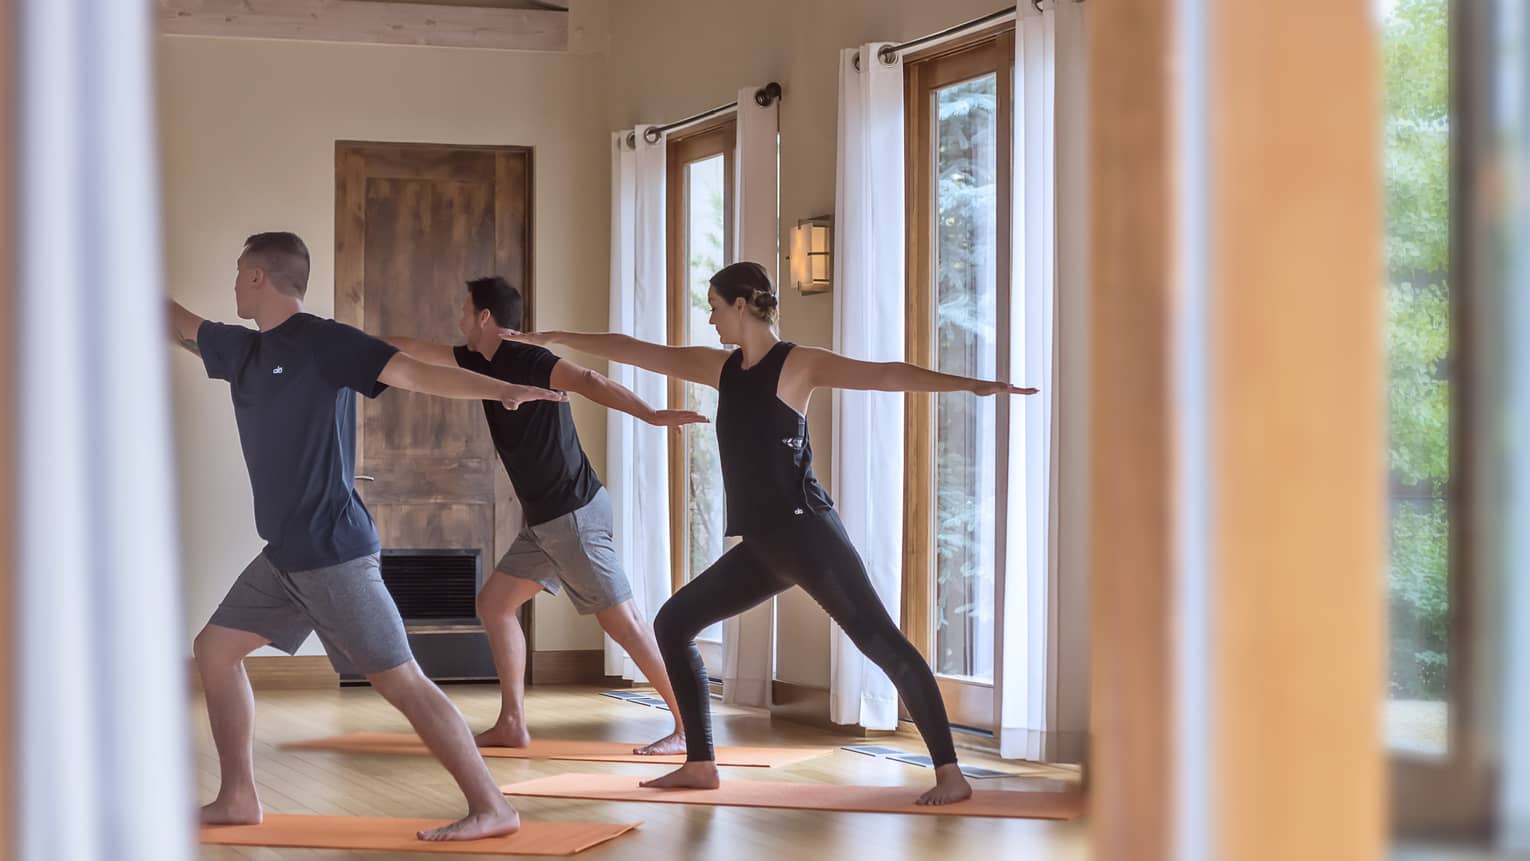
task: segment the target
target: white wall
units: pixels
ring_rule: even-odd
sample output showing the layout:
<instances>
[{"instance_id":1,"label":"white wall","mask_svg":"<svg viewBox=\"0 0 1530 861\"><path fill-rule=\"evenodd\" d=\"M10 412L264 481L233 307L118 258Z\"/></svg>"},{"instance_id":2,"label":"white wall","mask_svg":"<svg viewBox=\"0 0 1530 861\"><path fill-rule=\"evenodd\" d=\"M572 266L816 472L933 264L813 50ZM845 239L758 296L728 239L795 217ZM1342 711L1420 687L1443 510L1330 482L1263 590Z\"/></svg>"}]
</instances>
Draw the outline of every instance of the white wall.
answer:
<instances>
[{"instance_id":1,"label":"white wall","mask_svg":"<svg viewBox=\"0 0 1530 861\"><path fill-rule=\"evenodd\" d=\"M534 151L534 259L539 323L550 328L604 329L607 323L609 184L605 59L598 53L553 54L161 36L159 102L168 281L173 297L204 317L233 320L232 268L244 237L259 230L290 229L305 238L314 256L307 309L325 317L333 312L334 143L337 139L533 146ZM250 486L241 456L226 385L206 380L196 359L178 351L173 363L176 445L188 637L200 627L243 567L263 546L254 529ZM591 620L577 617L566 600L537 599L536 650L600 648L600 632ZM576 402L573 410L587 450L598 471L605 463L605 417L588 402ZM604 46L603 32L585 33L577 18L575 41ZM319 653L315 637L302 650Z\"/></svg>"},{"instance_id":2,"label":"white wall","mask_svg":"<svg viewBox=\"0 0 1530 861\"><path fill-rule=\"evenodd\" d=\"M630 0L611 5L610 128L627 128L638 122L667 122L734 99L739 87L776 80L782 83L780 210L783 249L790 246L785 232L800 219L834 212L839 49L873 41L898 41L918 37L993 12L1000 6L991 0L836 0L830 3L807 0L714 0L705 4L679 0ZM799 589L783 595L778 612L776 679L821 689L829 686L829 630L825 614ZM831 294L801 296L788 289L781 296L783 338L806 345L832 346L833 302ZM815 440L816 471L827 487L832 471L830 399L820 392L809 409L810 432Z\"/></svg>"}]
</instances>

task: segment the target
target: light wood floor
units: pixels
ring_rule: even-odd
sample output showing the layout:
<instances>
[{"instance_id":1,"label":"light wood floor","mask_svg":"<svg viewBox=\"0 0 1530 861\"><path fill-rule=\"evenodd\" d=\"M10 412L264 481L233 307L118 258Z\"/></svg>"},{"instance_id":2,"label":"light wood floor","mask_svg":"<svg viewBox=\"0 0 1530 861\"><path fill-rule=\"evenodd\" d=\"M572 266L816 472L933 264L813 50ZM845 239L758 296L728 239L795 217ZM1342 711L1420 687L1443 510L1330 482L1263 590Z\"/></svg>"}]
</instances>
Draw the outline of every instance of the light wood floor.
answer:
<instances>
[{"instance_id":1,"label":"light wood floor","mask_svg":"<svg viewBox=\"0 0 1530 861\"><path fill-rule=\"evenodd\" d=\"M578 856L591 861L632 858L803 861L810 859L1059 859L1086 858L1084 825L1077 823L645 804L513 798L526 819L645 823L638 831ZM286 742L354 731L408 732L407 722L369 689L352 690L257 691L256 771L267 812L339 815L454 818L462 813L462 801L445 770L427 757L367 756L279 749ZM532 734L546 737L648 741L669 731L668 712L599 695L600 688L535 688L527 693ZM830 755L788 768L724 768L724 779L743 779L923 786L931 781L931 770L837 750ZM842 745L867 742L786 721L772 721L765 713L714 705L714 735L717 743ZM491 759L488 765L501 783L566 772L614 772L638 776L662 773L664 766ZM1034 776L973 781L980 788L1065 787L1077 784L1077 771L1004 762L963 750L964 763L1031 772ZM203 859L419 859L423 855L212 847L203 847ZM497 712L498 690L490 686L450 686L445 688L476 729L487 725ZM217 765L200 700L194 703L193 726L197 735L197 775L202 802L210 799L217 787ZM875 741L922 753L917 743L900 739Z\"/></svg>"}]
</instances>

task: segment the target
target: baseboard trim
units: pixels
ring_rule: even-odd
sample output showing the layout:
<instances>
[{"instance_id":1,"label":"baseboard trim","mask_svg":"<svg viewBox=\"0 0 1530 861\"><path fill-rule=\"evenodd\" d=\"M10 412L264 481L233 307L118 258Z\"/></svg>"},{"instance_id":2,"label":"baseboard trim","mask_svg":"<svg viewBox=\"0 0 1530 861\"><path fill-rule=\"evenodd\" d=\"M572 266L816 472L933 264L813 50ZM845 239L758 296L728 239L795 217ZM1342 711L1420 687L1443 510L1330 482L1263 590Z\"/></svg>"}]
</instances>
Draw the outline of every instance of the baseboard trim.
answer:
<instances>
[{"instance_id":1,"label":"baseboard trim","mask_svg":"<svg viewBox=\"0 0 1530 861\"><path fill-rule=\"evenodd\" d=\"M604 669L604 651L600 649L588 650L533 651L531 655L529 684L546 685L598 684L606 683L607 678Z\"/></svg>"},{"instance_id":2,"label":"baseboard trim","mask_svg":"<svg viewBox=\"0 0 1530 861\"><path fill-rule=\"evenodd\" d=\"M869 730L858 725L835 724L830 718L830 692L824 689L779 681L772 681L771 719L780 719L826 729L839 734L865 738L887 737L894 734L890 731Z\"/></svg>"},{"instance_id":3,"label":"baseboard trim","mask_svg":"<svg viewBox=\"0 0 1530 861\"><path fill-rule=\"evenodd\" d=\"M253 690L339 689L341 680L326 655L258 655L244 658L244 666ZM200 678L193 659L189 667L189 678L194 692L201 692Z\"/></svg>"}]
</instances>

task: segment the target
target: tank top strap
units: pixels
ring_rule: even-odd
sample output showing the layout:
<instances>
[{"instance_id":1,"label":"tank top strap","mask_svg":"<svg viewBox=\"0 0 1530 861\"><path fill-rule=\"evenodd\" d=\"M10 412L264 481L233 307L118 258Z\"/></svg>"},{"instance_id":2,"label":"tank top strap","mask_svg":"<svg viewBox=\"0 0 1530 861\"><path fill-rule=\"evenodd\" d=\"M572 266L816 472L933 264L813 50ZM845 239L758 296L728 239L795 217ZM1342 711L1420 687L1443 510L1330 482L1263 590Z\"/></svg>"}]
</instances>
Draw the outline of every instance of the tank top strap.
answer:
<instances>
[{"instance_id":1,"label":"tank top strap","mask_svg":"<svg viewBox=\"0 0 1530 861\"><path fill-rule=\"evenodd\" d=\"M774 393L778 390L779 381L787 356L796 345L792 342L780 341L772 349L761 361L754 370L758 371L758 377L762 388Z\"/></svg>"},{"instance_id":2,"label":"tank top strap","mask_svg":"<svg viewBox=\"0 0 1530 861\"><path fill-rule=\"evenodd\" d=\"M735 380L742 368L743 358L743 349L735 349L725 361L720 373L719 386L730 384Z\"/></svg>"}]
</instances>

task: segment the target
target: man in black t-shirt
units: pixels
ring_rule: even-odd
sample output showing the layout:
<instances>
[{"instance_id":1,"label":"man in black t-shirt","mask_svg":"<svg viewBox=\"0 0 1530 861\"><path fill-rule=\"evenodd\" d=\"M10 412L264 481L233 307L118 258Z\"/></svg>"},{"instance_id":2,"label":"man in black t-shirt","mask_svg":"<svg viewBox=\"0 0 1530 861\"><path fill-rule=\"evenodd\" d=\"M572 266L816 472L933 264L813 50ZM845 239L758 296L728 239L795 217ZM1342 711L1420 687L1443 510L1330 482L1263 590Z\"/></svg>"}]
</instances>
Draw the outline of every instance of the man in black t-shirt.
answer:
<instances>
[{"instance_id":1,"label":"man in black t-shirt","mask_svg":"<svg viewBox=\"0 0 1530 861\"><path fill-rule=\"evenodd\" d=\"M567 402L533 404L512 412L492 401L483 402L490 433L525 513L525 527L495 568L503 577L491 576L478 595L478 611L489 637L502 689L502 708L495 725L477 736L480 746L525 747L530 740L523 712L526 642L515 611L542 590L555 594L564 588L580 614L593 614L605 632L628 653L676 716L673 733L635 752L645 754L682 754L686 747L673 694L651 627L638 611L613 545L611 503L581 446ZM500 330L521 326L522 296L501 277L487 277L469 282L458 325L468 344L454 347L401 337L386 338L389 343L430 363L463 368L508 382L573 392L657 426L675 427L708 421L695 412L653 409L627 388L541 348L502 340Z\"/></svg>"},{"instance_id":2,"label":"man in black t-shirt","mask_svg":"<svg viewBox=\"0 0 1530 861\"><path fill-rule=\"evenodd\" d=\"M268 544L238 578L194 643L194 656L205 694L222 776L218 797L200 812L203 824L256 824L263 819L253 774L253 694L241 661L251 652L268 644L291 654L316 630L336 671L363 673L375 689L406 716L427 745L451 773L469 801L469 815L452 824L419 834L421 840L469 840L511 833L519 828L519 816L503 797L478 752L463 716L415 664L397 607L380 579L378 534L370 514L354 490L356 392L374 398L389 386L456 399L490 399L507 412L534 401L564 401L560 393L424 363L357 329L302 312L310 259L302 240L287 232L250 236L237 260L234 290L238 317L255 321L258 330L206 321L172 301L168 312L176 341L203 360L208 377L229 382L240 440L253 491L257 531Z\"/></svg>"}]
</instances>

